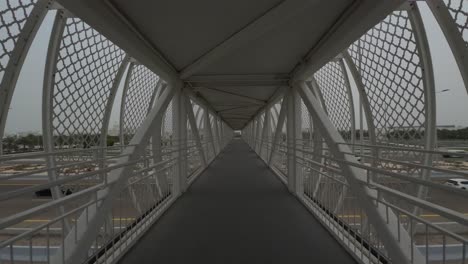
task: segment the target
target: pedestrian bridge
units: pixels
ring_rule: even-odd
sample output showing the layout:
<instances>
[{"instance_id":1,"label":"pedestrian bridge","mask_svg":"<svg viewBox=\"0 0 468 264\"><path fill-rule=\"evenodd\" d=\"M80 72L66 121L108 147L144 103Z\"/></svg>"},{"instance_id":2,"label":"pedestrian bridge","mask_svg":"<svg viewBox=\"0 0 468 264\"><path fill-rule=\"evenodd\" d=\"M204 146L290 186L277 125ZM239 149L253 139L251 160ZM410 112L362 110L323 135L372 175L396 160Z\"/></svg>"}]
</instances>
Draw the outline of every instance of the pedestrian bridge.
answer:
<instances>
[{"instance_id":1,"label":"pedestrian bridge","mask_svg":"<svg viewBox=\"0 0 468 264\"><path fill-rule=\"evenodd\" d=\"M306 207L302 206L275 175L246 143L239 139L230 142L208 168L161 218L122 259L119 263L151 263L156 259L162 263L185 263L189 262L204 263L266 263L307 263L313 260L319 263L356 263L353 259L313 216Z\"/></svg>"},{"instance_id":2,"label":"pedestrian bridge","mask_svg":"<svg viewBox=\"0 0 468 264\"><path fill-rule=\"evenodd\" d=\"M468 148L465 141L437 141L437 95L448 88L435 85L434 52L440 52L432 40L433 36L446 47L465 93L468 89L468 2L461 0L406 1L400 0L258 0L215 1L159 0L5 0L0 3L0 136L3 140L0 151L0 263L260 263L433 263L468 263L468 191L445 183L452 178L468 181ZM40 103L41 142L15 141L19 137L6 133L15 100ZM43 77L38 84L24 69L29 64L43 66ZM23 80L29 80L31 93L39 91L40 97L17 98ZM118 131L112 131L111 122L118 121ZM33 110L23 106L22 112L34 114Z\"/></svg>"}]
</instances>

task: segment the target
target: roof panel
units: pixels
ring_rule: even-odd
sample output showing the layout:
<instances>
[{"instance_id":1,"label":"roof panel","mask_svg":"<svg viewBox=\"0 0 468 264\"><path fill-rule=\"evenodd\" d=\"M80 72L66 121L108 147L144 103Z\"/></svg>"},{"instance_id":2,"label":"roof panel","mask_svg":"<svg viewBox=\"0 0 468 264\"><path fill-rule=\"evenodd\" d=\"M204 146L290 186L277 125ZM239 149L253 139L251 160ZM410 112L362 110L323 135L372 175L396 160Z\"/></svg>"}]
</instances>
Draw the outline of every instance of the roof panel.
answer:
<instances>
[{"instance_id":1,"label":"roof panel","mask_svg":"<svg viewBox=\"0 0 468 264\"><path fill-rule=\"evenodd\" d=\"M199 74L262 74L285 73L291 72L294 68L314 45L324 36L341 14L353 1L351 0L335 0L333 1L320 1L311 9L305 9L293 19L279 26L273 30L263 35L246 46L240 48L212 64L205 69L199 72Z\"/></svg>"},{"instance_id":2,"label":"roof panel","mask_svg":"<svg viewBox=\"0 0 468 264\"><path fill-rule=\"evenodd\" d=\"M163 53L166 58L179 70L186 66L232 35L281 2L281 0L238 0L234 1L202 0L193 1L185 0L160 0L156 1L138 0L111 0L110 2L151 42Z\"/></svg>"}]
</instances>

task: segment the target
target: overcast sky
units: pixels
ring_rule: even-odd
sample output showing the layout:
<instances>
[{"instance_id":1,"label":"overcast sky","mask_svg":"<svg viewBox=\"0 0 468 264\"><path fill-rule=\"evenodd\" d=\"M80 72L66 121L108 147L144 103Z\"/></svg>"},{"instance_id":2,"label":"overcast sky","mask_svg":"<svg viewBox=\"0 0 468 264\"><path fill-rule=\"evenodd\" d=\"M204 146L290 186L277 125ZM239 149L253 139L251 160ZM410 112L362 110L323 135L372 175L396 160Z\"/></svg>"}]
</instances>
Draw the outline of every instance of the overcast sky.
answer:
<instances>
[{"instance_id":1,"label":"overcast sky","mask_svg":"<svg viewBox=\"0 0 468 264\"><path fill-rule=\"evenodd\" d=\"M41 121L42 95L42 87L44 71L45 57L47 50L49 38L54 16L53 12L49 12L31 48L18 81L16 90L14 94L6 127L6 134L31 131L40 132L42 127ZM433 60L435 76L436 90L439 91L446 89L450 89L450 91L437 94L437 125L453 125L468 126L468 96L452 54L435 20L430 12L423 2L417 2L420 4L430 44ZM118 113L120 108L121 92L120 88L116 98L110 125L112 126L118 122Z\"/></svg>"}]
</instances>

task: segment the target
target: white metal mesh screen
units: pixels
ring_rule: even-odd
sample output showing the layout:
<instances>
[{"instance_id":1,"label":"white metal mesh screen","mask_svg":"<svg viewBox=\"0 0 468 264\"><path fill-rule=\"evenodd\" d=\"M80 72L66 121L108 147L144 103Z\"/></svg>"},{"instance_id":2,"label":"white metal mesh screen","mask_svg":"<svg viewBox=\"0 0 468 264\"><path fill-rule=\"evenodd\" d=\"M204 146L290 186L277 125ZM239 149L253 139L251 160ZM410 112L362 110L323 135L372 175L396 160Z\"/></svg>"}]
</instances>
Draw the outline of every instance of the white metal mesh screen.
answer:
<instances>
[{"instance_id":1,"label":"white metal mesh screen","mask_svg":"<svg viewBox=\"0 0 468 264\"><path fill-rule=\"evenodd\" d=\"M102 128L105 111L112 86L125 54L122 50L78 18L70 18L66 20L66 25L61 42L55 75L55 83L53 91L53 132L55 136L55 147L62 148L100 146L100 135Z\"/></svg>"},{"instance_id":2,"label":"white metal mesh screen","mask_svg":"<svg viewBox=\"0 0 468 264\"><path fill-rule=\"evenodd\" d=\"M465 42L465 44L468 48L468 2L464 0L443 0L446 4L448 9L454 20L457 25L457 27L463 38Z\"/></svg>"},{"instance_id":3,"label":"white metal mesh screen","mask_svg":"<svg viewBox=\"0 0 468 264\"><path fill-rule=\"evenodd\" d=\"M0 83L2 79L11 56L11 54L17 42L22 29L28 18L37 0L26 0L22 1L14 0L5 0L0 2L0 19L1 23L0 32Z\"/></svg>"},{"instance_id":4,"label":"white metal mesh screen","mask_svg":"<svg viewBox=\"0 0 468 264\"><path fill-rule=\"evenodd\" d=\"M349 48L350 53L361 74L366 93L372 110L373 121L376 129L376 136L378 141L420 141L424 136L424 129L426 120L424 107L425 101L422 79L421 60L417 50L416 41L407 11L395 11L378 24L364 35Z\"/></svg>"},{"instance_id":5,"label":"white metal mesh screen","mask_svg":"<svg viewBox=\"0 0 468 264\"><path fill-rule=\"evenodd\" d=\"M349 88L349 84L346 79L343 70L339 61L331 61L314 74L315 79L316 79L323 98L326 110L331 121L341 134L345 140L351 140L352 137L354 124L352 125L354 112L351 101L352 100Z\"/></svg>"},{"instance_id":6,"label":"white metal mesh screen","mask_svg":"<svg viewBox=\"0 0 468 264\"><path fill-rule=\"evenodd\" d=\"M123 96L122 101L122 123L120 124L122 127L122 132L121 137L123 137L123 143L127 145L144 120L152 106L153 100L153 96L156 91L157 84L159 77L143 65L136 65L131 67L132 71L130 74L130 79Z\"/></svg>"}]
</instances>

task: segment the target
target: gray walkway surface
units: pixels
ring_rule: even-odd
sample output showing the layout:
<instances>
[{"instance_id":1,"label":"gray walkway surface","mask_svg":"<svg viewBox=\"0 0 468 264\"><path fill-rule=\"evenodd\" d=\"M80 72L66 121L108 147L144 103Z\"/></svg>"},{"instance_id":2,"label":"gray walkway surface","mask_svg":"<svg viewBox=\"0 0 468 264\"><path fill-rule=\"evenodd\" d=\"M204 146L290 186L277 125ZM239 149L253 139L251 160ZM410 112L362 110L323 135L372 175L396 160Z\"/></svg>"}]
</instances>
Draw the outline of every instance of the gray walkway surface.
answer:
<instances>
[{"instance_id":1,"label":"gray walkway surface","mask_svg":"<svg viewBox=\"0 0 468 264\"><path fill-rule=\"evenodd\" d=\"M346 252L299 202L290 194L286 188L249 147L241 139L234 139L209 167L160 219L121 260L120 264L139 263L215 263L219 264L242 263L355 263L351 256Z\"/></svg>"}]
</instances>

